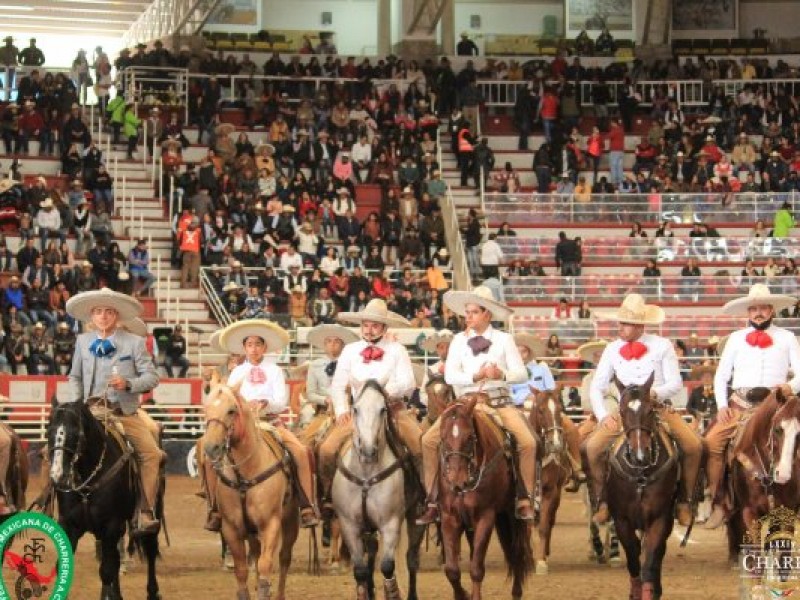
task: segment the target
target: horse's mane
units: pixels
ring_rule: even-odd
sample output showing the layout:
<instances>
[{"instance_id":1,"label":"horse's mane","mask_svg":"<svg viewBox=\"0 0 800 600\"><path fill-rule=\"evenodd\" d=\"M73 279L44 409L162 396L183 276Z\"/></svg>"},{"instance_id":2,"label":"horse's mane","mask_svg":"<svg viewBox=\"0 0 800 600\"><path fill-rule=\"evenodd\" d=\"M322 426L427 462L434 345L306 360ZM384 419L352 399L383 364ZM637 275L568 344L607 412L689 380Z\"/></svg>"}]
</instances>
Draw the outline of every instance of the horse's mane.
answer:
<instances>
[{"instance_id":1,"label":"horse's mane","mask_svg":"<svg viewBox=\"0 0 800 600\"><path fill-rule=\"evenodd\" d=\"M388 399L386 392L380 384L374 379L369 379L371 380L367 380L359 394L358 398L360 399L364 394L368 390L372 390L377 392L386 400Z\"/></svg>"},{"instance_id":2,"label":"horse's mane","mask_svg":"<svg viewBox=\"0 0 800 600\"><path fill-rule=\"evenodd\" d=\"M736 448L746 449L753 448L770 434L771 421L776 412L782 407L777 399L775 392L771 392L753 412L744 429Z\"/></svg>"}]
</instances>

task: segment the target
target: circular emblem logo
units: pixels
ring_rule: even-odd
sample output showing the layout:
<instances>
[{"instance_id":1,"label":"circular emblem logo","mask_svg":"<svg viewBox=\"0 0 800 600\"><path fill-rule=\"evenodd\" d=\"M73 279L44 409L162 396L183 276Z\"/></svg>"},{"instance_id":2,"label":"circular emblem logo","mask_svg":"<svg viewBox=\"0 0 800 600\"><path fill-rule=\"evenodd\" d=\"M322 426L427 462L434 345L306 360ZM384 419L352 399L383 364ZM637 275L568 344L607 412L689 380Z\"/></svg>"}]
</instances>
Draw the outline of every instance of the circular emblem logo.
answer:
<instances>
[{"instance_id":1,"label":"circular emblem logo","mask_svg":"<svg viewBox=\"0 0 800 600\"><path fill-rule=\"evenodd\" d=\"M0 548L2 548L2 576L0 580L0 600L68 600L69 593L74 573L74 557L68 536L56 521L43 514L30 512L23 512L15 515L0 525Z\"/></svg>"}]
</instances>

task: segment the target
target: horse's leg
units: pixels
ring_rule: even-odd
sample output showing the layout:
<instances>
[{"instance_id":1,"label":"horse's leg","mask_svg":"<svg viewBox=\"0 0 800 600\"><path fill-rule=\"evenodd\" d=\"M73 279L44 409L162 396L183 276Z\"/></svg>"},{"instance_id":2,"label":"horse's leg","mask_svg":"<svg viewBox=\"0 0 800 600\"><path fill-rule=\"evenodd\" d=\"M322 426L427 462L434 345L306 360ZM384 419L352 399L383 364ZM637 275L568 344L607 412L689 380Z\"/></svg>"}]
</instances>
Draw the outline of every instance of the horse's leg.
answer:
<instances>
[{"instance_id":1,"label":"horse's leg","mask_svg":"<svg viewBox=\"0 0 800 600\"><path fill-rule=\"evenodd\" d=\"M553 480L548 481L548 476L552 476L552 472L547 466L542 470L541 477L542 481L541 488L540 522L537 528L538 539L534 549L535 571L536 575L544 575L548 574L547 558L549 554L549 542L555 515L555 496L558 491L555 487Z\"/></svg>"},{"instance_id":2,"label":"horse's leg","mask_svg":"<svg viewBox=\"0 0 800 600\"><path fill-rule=\"evenodd\" d=\"M485 559L495 522L495 514L491 511L487 511L482 518L479 519L474 528L472 555L470 562L470 575L472 582L472 589L471 600L481 600L482 596L481 588L483 580L485 576Z\"/></svg>"},{"instance_id":3,"label":"horse's leg","mask_svg":"<svg viewBox=\"0 0 800 600\"><path fill-rule=\"evenodd\" d=\"M672 527L672 510L670 510L669 515L651 526L644 537L645 553L645 560L642 570L642 579L643 585L642 600L660 600L662 593L661 574L663 561L666 551L667 543ZM671 519L667 523L666 519Z\"/></svg>"},{"instance_id":4,"label":"horse's leg","mask_svg":"<svg viewBox=\"0 0 800 600\"><path fill-rule=\"evenodd\" d=\"M159 551L158 544L158 534L149 534L141 537L140 542L142 546L147 563L147 600L160 600L161 596L159 592L159 587L157 577L156 563Z\"/></svg>"},{"instance_id":5,"label":"horse's leg","mask_svg":"<svg viewBox=\"0 0 800 600\"><path fill-rule=\"evenodd\" d=\"M369 600L375 600L375 589L374 576L375 566L378 549L378 543L377 532L373 533L370 533L365 536L365 543L367 558L368 580L368 596Z\"/></svg>"},{"instance_id":6,"label":"horse's leg","mask_svg":"<svg viewBox=\"0 0 800 600\"><path fill-rule=\"evenodd\" d=\"M416 525L414 511L412 510L407 518L407 528L408 546L406 554L406 562L409 575L409 586L407 600L418 600L417 589L417 575L420 565L420 550L427 528L423 526Z\"/></svg>"},{"instance_id":7,"label":"horse's leg","mask_svg":"<svg viewBox=\"0 0 800 600\"><path fill-rule=\"evenodd\" d=\"M341 533L350 552L353 565L353 573L356 584L356 600L368 600L368 569L365 557L363 540L358 523L351 523L345 520L341 520Z\"/></svg>"},{"instance_id":8,"label":"horse's leg","mask_svg":"<svg viewBox=\"0 0 800 600\"><path fill-rule=\"evenodd\" d=\"M257 564L258 584L257 600L270 600L271 596L271 581L273 564L273 559L281 532L281 511L277 510L275 514L268 520L265 528L261 531L259 536L260 546L260 553Z\"/></svg>"},{"instance_id":9,"label":"horse's leg","mask_svg":"<svg viewBox=\"0 0 800 600\"><path fill-rule=\"evenodd\" d=\"M102 585L101 589L100 600L122 600L119 581L120 556L118 542L121 536L120 528L111 526L106 529L100 541L101 558L99 572Z\"/></svg>"},{"instance_id":10,"label":"horse's leg","mask_svg":"<svg viewBox=\"0 0 800 600\"><path fill-rule=\"evenodd\" d=\"M395 575L395 556L400 537L400 531L403 520L402 516L393 515L384 522L380 530L381 540L383 548L380 567L384 580L384 596L385 600L401 600L401 595Z\"/></svg>"},{"instance_id":11,"label":"horse's leg","mask_svg":"<svg viewBox=\"0 0 800 600\"><path fill-rule=\"evenodd\" d=\"M338 574L341 557L340 546L342 540L341 537L341 531L338 517L335 516L330 519L330 549L329 572L332 574Z\"/></svg>"},{"instance_id":12,"label":"horse's leg","mask_svg":"<svg viewBox=\"0 0 800 600\"><path fill-rule=\"evenodd\" d=\"M285 593L286 581L291 563L293 547L297 539L299 531L299 512L296 503L291 503L282 521L282 535L279 559L280 570L276 600L285 600Z\"/></svg>"},{"instance_id":13,"label":"horse's leg","mask_svg":"<svg viewBox=\"0 0 800 600\"><path fill-rule=\"evenodd\" d=\"M222 533L225 544L233 559L233 569L235 577L237 581L237 600L250 600L251 597L248 589L247 582L249 572L247 560L246 545L246 534L239 535L239 533L234 526L223 520Z\"/></svg>"},{"instance_id":14,"label":"horse's leg","mask_svg":"<svg viewBox=\"0 0 800 600\"><path fill-rule=\"evenodd\" d=\"M445 566L445 574L453 589L454 596L454 600L467 600L468 596L466 591L461 584L460 578L461 576L459 564L460 558L461 537L463 533L463 528L460 522L454 515L448 514L443 514L441 520L442 546L443 546Z\"/></svg>"},{"instance_id":15,"label":"horse's leg","mask_svg":"<svg viewBox=\"0 0 800 600\"><path fill-rule=\"evenodd\" d=\"M621 519L615 522L617 534L625 550L627 562L627 566L631 582L629 600L641 600L640 554L641 550L641 544L634 527L628 520Z\"/></svg>"}]
</instances>

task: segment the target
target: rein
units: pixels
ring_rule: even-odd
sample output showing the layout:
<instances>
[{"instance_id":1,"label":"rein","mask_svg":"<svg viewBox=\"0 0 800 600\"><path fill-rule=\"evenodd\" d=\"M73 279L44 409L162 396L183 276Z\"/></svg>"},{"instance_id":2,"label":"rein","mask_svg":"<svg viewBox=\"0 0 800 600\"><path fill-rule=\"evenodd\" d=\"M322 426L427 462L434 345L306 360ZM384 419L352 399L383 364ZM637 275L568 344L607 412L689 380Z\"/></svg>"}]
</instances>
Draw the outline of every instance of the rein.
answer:
<instances>
[{"instance_id":1,"label":"rein","mask_svg":"<svg viewBox=\"0 0 800 600\"><path fill-rule=\"evenodd\" d=\"M677 453L666 453L667 458L660 466L658 463L661 457L662 443L661 437L653 428L641 426L627 427L623 429L624 443L624 449L623 453L613 452L610 458L611 466L630 483L635 484L637 489L637 497L640 501L645 488L662 478L666 473L677 462ZM641 465L634 463L631 457L631 448L628 435L633 432L642 432L646 432L651 435L650 456L648 463Z\"/></svg>"}]
</instances>

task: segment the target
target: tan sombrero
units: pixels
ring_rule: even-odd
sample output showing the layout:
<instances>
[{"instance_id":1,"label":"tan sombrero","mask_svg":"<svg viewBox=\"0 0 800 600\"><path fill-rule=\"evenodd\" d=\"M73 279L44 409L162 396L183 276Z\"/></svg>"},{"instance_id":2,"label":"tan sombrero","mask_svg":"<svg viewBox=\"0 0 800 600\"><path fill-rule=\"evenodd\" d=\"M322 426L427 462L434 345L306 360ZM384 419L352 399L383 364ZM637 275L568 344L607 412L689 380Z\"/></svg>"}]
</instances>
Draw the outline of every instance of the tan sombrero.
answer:
<instances>
[{"instance_id":1,"label":"tan sombrero","mask_svg":"<svg viewBox=\"0 0 800 600\"><path fill-rule=\"evenodd\" d=\"M410 326L409 321L397 314L388 310L385 300L379 299L372 299L362 311L358 312L343 312L337 315L337 320L342 323L360 324L364 321L368 321L382 323L388 327L401 328L405 328Z\"/></svg>"},{"instance_id":2,"label":"tan sombrero","mask_svg":"<svg viewBox=\"0 0 800 600\"><path fill-rule=\"evenodd\" d=\"M639 294L633 293L626 296L619 309L613 313L598 313L598 318L602 320L609 320L638 325L653 325L662 323L665 319L665 314L663 309L655 305L650 305L646 304L644 297Z\"/></svg>"},{"instance_id":3,"label":"tan sombrero","mask_svg":"<svg viewBox=\"0 0 800 600\"><path fill-rule=\"evenodd\" d=\"M538 357L545 356L546 352L546 342L537 336L529 333L521 333L514 336L515 345L520 346L527 347L531 353L531 356L535 358Z\"/></svg>"},{"instance_id":4,"label":"tan sombrero","mask_svg":"<svg viewBox=\"0 0 800 600\"><path fill-rule=\"evenodd\" d=\"M275 151L275 148L271 143L261 142L256 146L255 151L256 154L261 154L262 151L267 150L267 154L270 156L274 155Z\"/></svg>"},{"instance_id":5,"label":"tan sombrero","mask_svg":"<svg viewBox=\"0 0 800 600\"><path fill-rule=\"evenodd\" d=\"M222 330L219 341L220 346L226 351L235 354L243 354L243 344L247 338L253 336L262 338L266 343L268 353L278 353L288 345L290 340L288 332L273 322L261 319L250 319L236 322Z\"/></svg>"},{"instance_id":6,"label":"tan sombrero","mask_svg":"<svg viewBox=\"0 0 800 600\"><path fill-rule=\"evenodd\" d=\"M608 343L606 340L591 340L578 347L575 351L576 355L584 361L594 363L594 355L596 352L604 350Z\"/></svg>"},{"instance_id":7,"label":"tan sombrero","mask_svg":"<svg viewBox=\"0 0 800 600\"><path fill-rule=\"evenodd\" d=\"M423 341L419 343L419 347L428 353L436 353L437 347L440 343L451 343L454 335L450 330L443 329L433 333L426 337Z\"/></svg>"},{"instance_id":8,"label":"tan sombrero","mask_svg":"<svg viewBox=\"0 0 800 600\"><path fill-rule=\"evenodd\" d=\"M725 347L729 339L729 335L725 335L727 336L722 336L719 340L716 345L716 349L717 355L721 357Z\"/></svg>"},{"instance_id":9,"label":"tan sombrero","mask_svg":"<svg viewBox=\"0 0 800 600\"><path fill-rule=\"evenodd\" d=\"M113 308L118 312L120 322L125 322L140 316L143 311L143 307L138 300L130 296L116 292L104 287L99 290L93 290L77 294L68 300L66 306L67 313L78 320L86 322L91 320L91 313L94 308L103 307Z\"/></svg>"},{"instance_id":10,"label":"tan sombrero","mask_svg":"<svg viewBox=\"0 0 800 600\"><path fill-rule=\"evenodd\" d=\"M324 324L315 327L308 332L307 337L308 343L316 349L322 352L325 352L325 340L330 337L335 337L339 339L346 345L353 342L358 341L359 338L357 334L343 326L334 324Z\"/></svg>"},{"instance_id":11,"label":"tan sombrero","mask_svg":"<svg viewBox=\"0 0 800 600\"><path fill-rule=\"evenodd\" d=\"M238 290L240 286L236 283L232 281L226 284L222 289L223 292L227 292L231 291Z\"/></svg>"},{"instance_id":12,"label":"tan sombrero","mask_svg":"<svg viewBox=\"0 0 800 600\"><path fill-rule=\"evenodd\" d=\"M5 178L7 179L0 180L0 193L4 193L20 183L20 182L14 180L9 178Z\"/></svg>"},{"instance_id":13,"label":"tan sombrero","mask_svg":"<svg viewBox=\"0 0 800 600\"><path fill-rule=\"evenodd\" d=\"M223 123L215 127L215 135L229 135L235 131L236 131L236 127L232 124L228 123Z\"/></svg>"},{"instance_id":14,"label":"tan sombrero","mask_svg":"<svg viewBox=\"0 0 800 600\"><path fill-rule=\"evenodd\" d=\"M209 339L210 352L217 354L226 354L227 352L220 344L220 339L222 330L215 330L211 335Z\"/></svg>"},{"instance_id":15,"label":"tan sombrero","mask_svg":"<svg viewBox=\"0 0 800 600\"><path fill-rule=\"evenodd\" d=\"M132 319L125 321L121 324L124 329L131 333L140 337L146 338L148 335L148 327L146 323L140 318L137 317Z\"/></svg>"},{"instance_id":16,"label":"tan sombrero","mask_svg":"<svg viewBox=\"0 0 800 600\"><path fill-rule=\"evenodd\" d=\"M795 305L797 301L794 297L781 294L773 294L766 284L758 283L751 287L747 296L737 298L726 303L723 308L723 313L731 315L740 315L746 313L749 306L758 305L772 305L775 312Z\"/></svg>"},{"instance_id":17,"label":"tan sombrero","mask_svg":"<svg viewBox=\"0 0 800 600\"><path fill-rule=\"evenodd\" d=\"M703 375L709 374L713 377L715 375L716 369L714 366L708 365L698 365L691 368L689 375L689 381L699 381Z\"/></svg>"},{"instance_id":18,"label":"tan sombrero","mask_svg":"<svg viewBox=\"0 0 800 600\"><path fill-rule=\"evenodd\" d=\"M294 381L304 381L306 380L310 364L310 361L306 361L301 364L287 367L286 370L288 379Z\"/></svg>"},{"instance_id":19,"label":"tan sombrero","mask_svg":"<svg viewBox=\"0 0 800 600\"><path fill-rule=\"evenodd\" d=\"M471 291L456 291L452 290L445 293L443 299L445 305L459 315L464 316L466 304L476 304L490 311L495 319L504 320L513 314L513 310L501 303L495 300L491 290L485 286L479 286Z\"/></svg>"}]
</instances>

